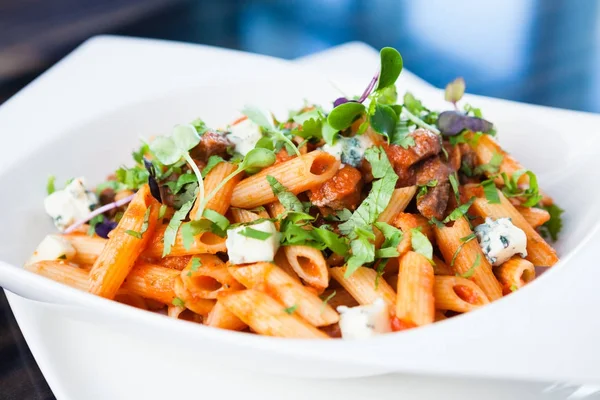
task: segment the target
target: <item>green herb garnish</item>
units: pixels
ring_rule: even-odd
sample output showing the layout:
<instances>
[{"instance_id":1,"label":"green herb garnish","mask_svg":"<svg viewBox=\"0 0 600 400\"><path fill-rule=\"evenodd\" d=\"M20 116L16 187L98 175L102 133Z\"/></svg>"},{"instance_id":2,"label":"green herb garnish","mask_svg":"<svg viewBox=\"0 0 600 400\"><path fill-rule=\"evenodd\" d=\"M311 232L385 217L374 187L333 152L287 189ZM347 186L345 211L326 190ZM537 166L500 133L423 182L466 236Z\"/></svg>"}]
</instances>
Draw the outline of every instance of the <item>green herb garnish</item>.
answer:
<instances>
[{"instance_id":1,"label":"green herb garnish","mask_svg":"<svg viewBox=\"0 0 600 400\"><path fill-rule=\"evenodd\" d=\"M56 191L55 185L55 181L56 179L54 175L50 175L48 178L46 186L46 189L48 196Z\"/></svg>"},{"instance_id":2,"label":"green herb garnish","mask_svg":"<svg viewBox=\"0 0 600 400\"><path fill-rule=\"evenodd\" d=\"M464 273L462 274L458 274L457 272L456 276L464 278L470 278L474 275L476 267L480 266L481 262L481 258L480 254L477 254L472 266Z\"/></svg>"},{"instance_id":3,"label":"green herb garnish","mask_svg":"<svg viewBox=\"0 0 600 400\"><path fill-rule=\"evenodd\" d=\"M432 263L433 251L433 246L427 237L427 236L422 233L419 228L414 228L410 230L411 234L411 244L414 251L424 256Z\"/></svg>"},{"instance_id":4,"label":"green herb garnish","mask_svg":"<svg viewBox=\"0 0 600 400\"><path fill-rule=\"evenodd\" d=\"M297 310L298 306L299 305L295 304L293 306L286 308L283 310L286 314L291 315Z\"/></svg>"},{"instance_id":5,"label":"green herb garnish","mask_svg":"<svg viewBox=\"0 0 600 400\"><path fill-rule=\"evenodd\" d=\"M304 212L304 208L300 200L273 176L267 175L266 178L274 194L278 199L283 206L287 211L300 212Z\"/></svg>"},{"instance_id":6,"label":"green herb garnish","mask_svg":"<svg viewBox=\"0 0 600 400\"><path fill-rule=\"evenodd\" d=\"M562 228L563 224L562 219L562 215L565 211L558 206L553 204L548 206L543 206L542 208L549 212L550 216L549 220L539 228L541 234L546 238L550 238L554 241L558 240L558 235Z\"/></svg>"},{"instance_id":7,"label":"green herb garnish","mask_svg":"<svg viewBox=\"0 0 600 400\"><path fill-rule=\"evenodd\" d=\"M250 227L247 227L239 231L239 234L246 237L250 238L264 241L265 240L272 236L272 233L268 232L261 231Z\"/></svg>"},{"instance_id":8,"label":"green herb garnish","mask_svg":"<svg viewBox=\"0 0 600 400\"><path fill-rule=\"evenodd\" d=\"M183 300L177 297L175 297L172 302L172 305L178 307L185 307L185 304Z\"/></svg>"}]
</instances>

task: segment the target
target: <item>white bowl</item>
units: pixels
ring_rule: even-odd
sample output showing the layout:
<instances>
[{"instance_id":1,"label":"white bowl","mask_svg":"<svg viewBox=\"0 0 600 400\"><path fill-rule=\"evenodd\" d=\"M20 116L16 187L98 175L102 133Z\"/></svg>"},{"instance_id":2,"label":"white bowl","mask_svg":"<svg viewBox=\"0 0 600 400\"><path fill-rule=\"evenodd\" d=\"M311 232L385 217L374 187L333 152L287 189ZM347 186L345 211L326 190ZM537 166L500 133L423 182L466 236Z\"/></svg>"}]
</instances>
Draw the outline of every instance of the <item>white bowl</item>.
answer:
<instances>
[{"instance_id":1,"label":"white bowl","mask_svg":"<svg viewBox=\"0 0 600 400\"><path fill-rule=\"evenodd\" d=\"M165 363L177 363L189 375L201 370L197 362L289 375L320 378L362 376L394 372L495 377L534 380L555 380L585 383L600 382L600 348L596 345L600 323L594 316L600 296L595 289L600 278L600 272L594 264L600 216L600 190L596 184L600 163L596 155L600 139L595 130L600 121L599 116L531 106L471 96L467 100L482 108L486 117L497 124L502 144L527 166L536 172L544 189L566 210L564 227L558 247L562 261L527 287L480 310L426 327L359 341L309 341L271 338L214 329L142 311L71 289L24 271L20 266L44 235L54 230L42 207L46 177L53 172L61 181L73 176L86 176L90 182L98 182L122 163L130 161L130 151L138 145L138 137L167 132L172 125L201 116L212 126L225 125L245 103L267 106L280 115L301 104L304 98L324 103L339 96L326 81L290 75L287 80L201 87L123 107L66 132L44 148L28 156L25 164L15 165L0 175L4 195L0 202L5 213L0 239L0 284L21 296L6 293L18 319L35 319L39 327L64 338L64 356L83 366L92 365L107 382L124 384L124 365L106 359L106 354L115 354L116 336L135 338L141 345L119 348L129 370L160 371ZM427 104L438 103L441 95L436 90L417 94ZM52 371L61 375L68 371Z\"/></svg>"}]
</instances>

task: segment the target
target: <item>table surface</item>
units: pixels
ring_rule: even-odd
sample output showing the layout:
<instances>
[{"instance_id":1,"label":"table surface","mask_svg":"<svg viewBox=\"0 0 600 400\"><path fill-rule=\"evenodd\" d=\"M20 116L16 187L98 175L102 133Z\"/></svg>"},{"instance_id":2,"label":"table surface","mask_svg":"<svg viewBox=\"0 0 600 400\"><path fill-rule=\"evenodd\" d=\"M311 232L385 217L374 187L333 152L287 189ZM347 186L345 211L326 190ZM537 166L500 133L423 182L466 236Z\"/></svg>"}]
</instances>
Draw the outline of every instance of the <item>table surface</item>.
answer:
<instances>
[{"instance_id":1,"label":"table surface","mask_svg":"<svg viewBox=\"0 0 600 400\"><path fill-rule=\"evenodd\" d=\"M401 51L407 68L434 85L442 87L457 76L463 76L467 83L467 90L472 93L583 111L600 112L600 20L600 2L593 0L568 1L508 0L501 2L453 1L451 7L445 0L430 0L417 2L385 0L374 2L354 0L331 2L309 0L285 2L240 0L217 2L203 0L179 2L158 15L111 33L180 40L239 49L291 59L319 51L347 41L361 40L375 47L394 46ZM4 297L0 291L0 399L50 399L54 398L27 348ZM24 80L13 86L15 91Z\"/></svg>"}]
</instances>

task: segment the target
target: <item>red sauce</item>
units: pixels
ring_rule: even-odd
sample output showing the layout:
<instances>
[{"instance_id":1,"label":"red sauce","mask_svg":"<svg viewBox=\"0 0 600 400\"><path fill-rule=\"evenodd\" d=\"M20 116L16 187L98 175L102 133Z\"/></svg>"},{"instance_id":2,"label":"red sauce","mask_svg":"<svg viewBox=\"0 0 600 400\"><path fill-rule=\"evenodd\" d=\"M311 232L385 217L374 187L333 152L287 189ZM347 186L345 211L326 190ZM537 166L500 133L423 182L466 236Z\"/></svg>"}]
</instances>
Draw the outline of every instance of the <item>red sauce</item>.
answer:
<instances>
[{"instance_id":1,"label":"red sauce","mask_svg":"<svg viewBox=\"0 0 600 400\"><path fill-rule=\"evenodd\" d=\"M472 289L464 285L455 285L454 288L455 293L463 300L471 304L477 304L479 303L479 299L478 297Z\"/></svg>"}]
</instances>

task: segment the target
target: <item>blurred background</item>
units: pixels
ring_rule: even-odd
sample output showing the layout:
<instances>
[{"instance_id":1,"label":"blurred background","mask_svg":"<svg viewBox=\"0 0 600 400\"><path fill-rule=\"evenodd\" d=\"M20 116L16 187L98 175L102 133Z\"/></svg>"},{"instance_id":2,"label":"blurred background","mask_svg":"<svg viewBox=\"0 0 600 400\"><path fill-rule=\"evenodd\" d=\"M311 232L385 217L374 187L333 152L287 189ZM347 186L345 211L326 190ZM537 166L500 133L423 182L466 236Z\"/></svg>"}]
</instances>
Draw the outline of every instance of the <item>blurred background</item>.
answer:
<instances>
[{"instance_id":1,"label":"blurred background","mask_svg":"<svg viewBox=\"0 0 600 400\"><path fill-rule=\"evenodd\" d=\"M0 104L89 37L99 34L114 34L191 42L237 49L291 59L313 53L349 41L362 41L374 47L394 46L403 54L406 68L434 85L442 87L457 76L464 76L470 93L583 111L600 112L600 1L594 0L412 0L304 0L300 1L184 0L0 0ZM2 294L0 294L0 399L54 399L31 356Z\"/></svg>"}]
</instances>

